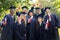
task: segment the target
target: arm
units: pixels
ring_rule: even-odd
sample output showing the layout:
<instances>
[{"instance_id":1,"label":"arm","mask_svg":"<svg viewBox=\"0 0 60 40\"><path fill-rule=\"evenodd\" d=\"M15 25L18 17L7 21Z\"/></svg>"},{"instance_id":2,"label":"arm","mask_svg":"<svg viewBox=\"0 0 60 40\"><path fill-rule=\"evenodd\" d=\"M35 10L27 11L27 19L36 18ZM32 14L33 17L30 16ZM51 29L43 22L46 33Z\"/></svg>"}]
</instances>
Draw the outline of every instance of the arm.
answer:
<instances>
[{"instance_id":1,"label":"arm","mask_svg":"<svg viewBox=\"0 0 60 40\"><path fill-rule=\"evenodd\" d=\"M2 21L2 26L1 24L2 27L6 26L9 18L8 19L8 15L6 15Z\"/></svg>"},{"instance_id":2,"label":"arm","mask_svg":"<svg viewBox=\"0 0 60 40\"><path fill-rule=\"evenodd\" d=\"M39 5L41 9L41 15L44 17L45 14L44 5L42 4Z\"/></svg>"},{"instance_id":3,"label":"arm","mask_svg":"<svg viewBox=\"0 0 60 40\"><path fill-rule=\"evenodd\" d=\"M31 7L31 10L34 11L34 7Z\"/></svg>"},{"instance_id":4,"label":"arm","mask_svg":"<svg viewBox=\"0 0 60 40\"><path fill-rule=\"evenodd\" d=\"M58 27L60 26L60 22L57 16L55 14L54 16L55 22L55 26Z\"/></svg>"},{"instance_id":5,"label":"arm","mask_svg":"<svg viewBox=\"0 0 60 40\"><path fill-rule=\"evenodd\" d=\"M36 5L33 4L30 10L34 11L34 6Z\"/></svg>"},{"instance_id":6,"label":"arm","mask_svg":"<svg viewBox=\"0 0 60 40\"><path fill-rule=\"evenodd\" d=\"M41 11L42 16L44 17L45 13L44 8L42 8Z\"/></svg>"}]
</instances>

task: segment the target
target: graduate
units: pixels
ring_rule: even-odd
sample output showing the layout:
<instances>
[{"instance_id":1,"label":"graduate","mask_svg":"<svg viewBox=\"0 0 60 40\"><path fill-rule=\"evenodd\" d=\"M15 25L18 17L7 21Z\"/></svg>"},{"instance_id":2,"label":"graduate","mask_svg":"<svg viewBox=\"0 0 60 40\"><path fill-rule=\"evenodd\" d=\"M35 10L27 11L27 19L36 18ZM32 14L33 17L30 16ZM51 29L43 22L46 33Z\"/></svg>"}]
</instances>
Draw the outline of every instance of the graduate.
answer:
<instances>
[{"instance_id":1,"label":"graduate","mask_svg":"<svg viewBox=\"0 0 60 40\"><path fill-rule=\"evenodd\" d=\"M44 40L44 36L45 24L43 22L43 17L42 16L38 16L37 23L37 29L36 36L37 34L36 38L37 36L37 40Z\"/></svg>"},{"instance_id":2,"label":"graduate","mask_svg":"<svg viewBox=\"0 0 60 40\"><path fill-rule=\"evenodd\" d=\"M38 18L38 16L40 13L40 8L38 7L35 8L35 13L37 14L33 15L37 18Z\"/></svg>"},{"instance_id":3,"label":"graduate","mask_svg":"<svg viewBox=\"0 0 60 40\"><path fill-rule=\"evenodd\" d=\"M18 16L18 19L15 25L14 30L14 39L12 40L27 40L27 35L26 24L26 18L22 13L19 18Z\"/></svg>"},{"instance_id":4,"label":"graduate","mask_svg":"<svg viewBox=\"0 0 60 40\"><path fill-rule=\"evenodd\" d=\"M40 16L44 17L45 13L44 9L41 9L38 7L35 8L35 15L34 16L37 20L38 16Z\"/></svg>"},{"instance_id":5,"label":"graduate","mask_svg":"<svg viewBox=\"0 0 60 40\"><path fill-rule=\"evenodd\" d=\"M27 6L23 6L22 8L22 12L18 12L17 10L16 15L19 16L21 15L19 14L25 14L23 15L27 16L28 7Z\"/></svg>"},{"instance_id":6,"label":"graduate","mask_svg":"<svg viewBox=\"0 0 60 40\"><path fill-rule=\"evenodd\" d=\"M1 35L2 33L1 37L1 40L13 40L13 30L15 22L14 19L15 21L14 12L15 8L16 7L12 6L10 8L10 14L6 15L3 20L2 23L3 27L2 25L3 29Z\"/></svg>"},{"instance_id":7,"label":"graduate","mask_svg":"<svg viewBox=\"0 0 60 40\"><path fill-rule=\"evenodd\" d=\"M56 28L57 29L58 28L59 20L56 15L52 13L50 9L52 9L50 7L46 7L45 10L47 14L44 19L45 24L46 26L45 25L45 30L47 30L47 34L48 38L45 40L58 40L57 36L58 38L58 36Z\"/></svg>"},{"instance_id":8,"label":"graduate","mask_svg":"<svg viewBox=\"0 0 60 40\"><path fill-rule=\"evenodd\" d=\"M33 4L31 8L32 12L33 10L33 13L35 8L35 12L34 17L37 19L38 16L43 16L44 18L45 13L44 8L42 4L39 5L39 7L34 8L35 6L35 4Z\"/></svg>"},{"instance_id":9,"label":"graduate","mask_svg":"<svg viewBox=\"0 0 60 40\"><path fill-rule=\"evenodd\" d=\"M27 17L28 21L27 25L28 33L28 40L35 40L35 27L36 23L35 25L36 21L33 15L34 15L33 11L30 10L28 13L28 19Z\"/></svg>"}]
</instances>

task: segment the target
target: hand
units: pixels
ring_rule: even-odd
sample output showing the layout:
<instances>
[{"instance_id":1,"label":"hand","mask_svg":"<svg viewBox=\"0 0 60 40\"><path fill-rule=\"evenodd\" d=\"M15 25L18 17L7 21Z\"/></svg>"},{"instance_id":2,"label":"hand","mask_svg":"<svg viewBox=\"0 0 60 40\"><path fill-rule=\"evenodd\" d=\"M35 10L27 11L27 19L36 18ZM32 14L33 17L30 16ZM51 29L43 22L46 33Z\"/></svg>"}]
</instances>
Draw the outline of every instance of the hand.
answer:
<instances>
[{"instance_id":1,"label":"hand","mask_svg":"<svg viewBox=\"0 0 60 40\"><path fill-rule=\"evenodd\" d=\"M32 22L31 21L31 19L28 19L28 23Z\"/></svg>"},{"instance_id":2,"label":"hand","mask_svg":"<svg viewBox=\"0 0 60 40\"><path fill-rule=\"evenodd\" d=\"M16 7L16 11L17 13L20 9L20 5L17 9Z\"/></svg>"},{"instance_id":3,"label":"hand","mask_svg":"<svg viewBox=\"0 0 60 40\"><path fill-rule=\"evenodd\" d=\"M47 28L49 27L45 26L45 30L49 29Z\"/></svg>"},{"instance_id":4,"label":"hand","mask_svg":"<svg viewBox=\"0 0 60 40\"><path fill-rule=\"evenodd\" d=\"M41 7L39 8L44 8L43 4L38 5Z\"/></svg>"},{"instance_id":5,"label":"hand","mask_svg":"<svg viewBox=\"0 0 60 40\"><path fill-rule=\"evenodd\" d=\"M19 12L18 9L19 8L16 8L16 12Z\"/></svg>"},{"instance_id":6,"label":"hand","mask_svg":"<svg viewBox=\"0 0 60 40\"><path fill-rule=\"evenodd\" d=\"M34 7L36 5L34 4L31 6Z\"/></svg>"},{"instance_id":7,"label":"hand","mask_svg":"<svg viewBox=\"0 0 60 40\"><path fill-rule=\"evenodd\" d=\"M56 30L58 27L55 27Z\"/></svg>"},{"instance_id":8,"label":"hand","mask_svg":"<svg viewBox=\"0 0 60 40\"><path fill-rule=\"evenodd\" d=\"M6 21L2 21L2 23L5 27L7 23Z\"/></svg>"}]
</instances>

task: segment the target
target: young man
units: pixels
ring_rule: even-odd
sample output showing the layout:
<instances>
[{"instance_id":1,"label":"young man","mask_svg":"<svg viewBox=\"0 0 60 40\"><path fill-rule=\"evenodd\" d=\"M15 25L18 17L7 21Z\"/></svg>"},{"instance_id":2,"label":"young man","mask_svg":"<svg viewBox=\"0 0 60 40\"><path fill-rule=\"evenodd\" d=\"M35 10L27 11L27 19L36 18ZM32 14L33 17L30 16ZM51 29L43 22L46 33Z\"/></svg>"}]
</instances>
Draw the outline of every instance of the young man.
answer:
<instances>
[{"instance_id":1,"label":"young man","mask_svg":"<svg viewBox=\"0 0 60 40\"><path fill-rule=\"evenodd\" d=\"M39 7L34 8L35 5L32 6L31 9L34 13L34 9L35 9L35 13L34 17L37 19L38 16L40 16L44 17L45 13L43 5L40 4ZM40 8L41 8L41 9L40 10Z\"/></svg>"},{"instance_id":2,"label":"young man","mask_svg":"<svg viewBox=\"0 0 60 40\"><path fill-rule=\"evenodd\" d=\"M51 12L50 7L46 7L45 10L47 14L44 19L45 25L46 23L45 30L47 30L47 32L48 36L47 34L48 38L45 39L51 40L55 40L57 34L55 33L57 33L56 29L58 28L59 21L56 15L52 13ZM58 37L58 36L57 35L57 37Z\"/></svg>"},{"instance_id":3,"label":"young man","mask_svg":"<svg viewBox=\"0 0 60 40\"><path fill-rule=\"evenodd\" d=\"M1 37L1 40L13 40L13 34L14 22L15 19L14 14L15 7L13 6L11 6L10 9L10 14L9 14L4 17L2 25L3 29L1 35L2 33Z\"/></svg>"}]
</instances>

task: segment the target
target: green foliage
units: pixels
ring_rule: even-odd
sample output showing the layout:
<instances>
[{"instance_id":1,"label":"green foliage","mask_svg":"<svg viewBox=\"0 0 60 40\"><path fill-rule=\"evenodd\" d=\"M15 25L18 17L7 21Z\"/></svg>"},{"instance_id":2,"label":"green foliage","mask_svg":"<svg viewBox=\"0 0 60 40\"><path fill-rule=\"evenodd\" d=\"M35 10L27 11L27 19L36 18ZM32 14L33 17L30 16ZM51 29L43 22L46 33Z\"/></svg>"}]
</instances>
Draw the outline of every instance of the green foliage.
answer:
<instances>
[{"instance_id":1,"label":"green foliage","mask_svg":"<svg viewBox=\"0 0 60 40\"><path fill-rule=\"evenodd\" d=\"M6 12L9 8L10 6L14 5L15 7L15 3L16 4L18 0L0 0L0 20L2 20L4 16L4 15L8 14Z\"/></svg>"},{"instance_id":2,"label":"green foliage","mask_svg":"<svg viewBox=\"0 0 60 40\"><path fill-rule=\"evenodd\" d=\"M58 16L59 18L60 16L60 0L56 0L52 2L54 9L55 7L55 12Z\"/></svg>"},{"instance_id":3,"label":"green foliage","mask_svg":"<svg viewBox=\"0 0 60 40\"><path fill-rule=\"evenodd\" d=\"M25 5L29 7L30 9L31 4L29 4L29 0L24 0L26 1L20 0L0 0L0 20L2 20L5 15L9 13L10 12L6 12L8 11L10 6L13 5L17 7L20 6L24 6ZM44 7L48 6L52 7L52 11L56 13L58 16L59 18L60 16L60 0L52 0L54 1L51 0L51 2L43 1L42 3L42 0L40 0L40 3L45 5L44 6Z\"/></svg>"}]
</instances>

